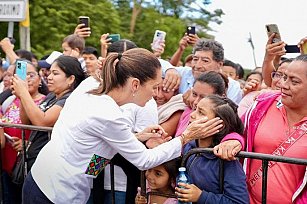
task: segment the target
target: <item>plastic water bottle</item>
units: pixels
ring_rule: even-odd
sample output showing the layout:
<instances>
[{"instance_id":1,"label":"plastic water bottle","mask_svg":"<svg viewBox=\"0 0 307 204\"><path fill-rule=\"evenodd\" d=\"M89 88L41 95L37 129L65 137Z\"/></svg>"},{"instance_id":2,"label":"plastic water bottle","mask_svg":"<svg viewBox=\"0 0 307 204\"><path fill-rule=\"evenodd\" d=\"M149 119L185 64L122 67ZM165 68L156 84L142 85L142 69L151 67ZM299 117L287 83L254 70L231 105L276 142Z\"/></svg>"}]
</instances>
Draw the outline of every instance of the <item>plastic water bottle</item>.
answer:
<instances>
[{"instance_id":1,"label":"plastic water bottle","mask_svg":"<svg viewBox=\"0 0 307 204\"><path fill-rule=\"evenodd\" d=\"M184 183L189 184L189 178L186 172L186 168L184 167L180 167L179 170L179 174L176 179L177 187L182 188L184 187L179 186L178 183ZM178 204L192 204L192 202L183 202L178 200Z\"/></svg>"}]
</instances>

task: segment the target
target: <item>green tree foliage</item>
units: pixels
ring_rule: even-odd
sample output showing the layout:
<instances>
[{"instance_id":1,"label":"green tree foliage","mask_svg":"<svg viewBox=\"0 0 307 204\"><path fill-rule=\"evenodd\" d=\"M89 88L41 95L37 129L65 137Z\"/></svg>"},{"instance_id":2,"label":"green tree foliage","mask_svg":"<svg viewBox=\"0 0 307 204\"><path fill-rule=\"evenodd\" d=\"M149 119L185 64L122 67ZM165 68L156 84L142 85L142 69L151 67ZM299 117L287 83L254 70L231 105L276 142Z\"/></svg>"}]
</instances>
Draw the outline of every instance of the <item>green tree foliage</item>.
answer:
<instances>
[{"instance_id":1,"label":"green tree foliage","mask_svg":"<svg viewBox=\"0 0 307 204\"><path fill-rule=\"evenodd\" d=\"M208 23L212 21L220 23L220 18L223 13L221 10L217 10L212 13L206 10L206 5L211 2L207 0L202 1L188 0L119 0L55 0L29 0L30 5L31 39L31 43L32 51L39 57L50 53L54 50L61 51L61 44L64 37L73 33L78 21L78 16L90 16L91 37L86 39L86 44L98 48L100 47L100 36L104 33L120 33L121 38L131 39L140 47L149 49L156 29L162 30L166 32L166 47L163 57L168 57L172 55L177 48L179 41L184 34L187 25L192 25L196 26L197 32L200 37L213 37L206 34L210 29ZM3 32L6 27L6 23L0 23L1 29L1 39L7 35ZM18 38L18 23L15 23L15 38ZM190 53L191 49L187 49L186 55ZM18 49L18 40L16 44L16 49Z\"/></svg>"},{"instance_id":2,"label":"green tree foliage","mask_svg":"<svg viewBox=\"0 0 307 204\"><path fill-rule=\"evenodd\" d=\"M61 43L64 37L70 34L72 34L78 22L78 16L90 16L91 37L86 40L87 45L99 47L99 43L100 35L104 32L120 32L120 22L117 10L113 6L110 1L105 1L93 0L89 1L79 0L71 0L67 1L63 0L47 0L43 1L37 0L32 0L30 3L31 35L31 39L32 51L41 55L48 54L55 50L61 50Z\"/></svg>"}]
</instances>

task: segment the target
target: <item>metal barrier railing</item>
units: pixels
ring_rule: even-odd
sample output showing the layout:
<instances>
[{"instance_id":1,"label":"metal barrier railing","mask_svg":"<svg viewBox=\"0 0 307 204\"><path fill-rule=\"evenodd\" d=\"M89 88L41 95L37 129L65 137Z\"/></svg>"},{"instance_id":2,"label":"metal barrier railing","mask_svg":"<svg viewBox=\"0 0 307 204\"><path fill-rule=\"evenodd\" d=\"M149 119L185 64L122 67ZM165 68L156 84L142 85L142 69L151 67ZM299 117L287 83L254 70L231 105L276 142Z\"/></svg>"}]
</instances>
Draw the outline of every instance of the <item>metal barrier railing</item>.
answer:
<instances>
[{"instance_id":1,"label":"metal barrier railing","mask_svg":"<svg viewBox=\"0 0 307 204\"><path fill-rule=\"evenodd\" d=\"M248 152L240 151L236 156L236 157L243 158L248 158L253 159L262 160L262 166L263 170L262 177L262 204L266 204L267 196L267 177L268 167L269 161L273 161L278 162L293 164L303 165L307 166L307 159L293 158L281 156L275 156L267 154L257 153ZM182 166L186 165L187 160L191 155L201 153L213 153L213 149L211 148L196 148L191 150L185 155L184 156L182 160Z\"/></svg>"},{"instance_id":2,"label":"metal barrier railing","mask_svg":"<svg viewBox=\"0 0 307 204\"><path fill-rule=\"evenodd\" d=\"M235 156L241 158L248 158L253 159L262 160L262 170L263 168L262 177L262 204L266 204L267 196L267 175L269 162L272 161L292 164L303 165L307 166L307 159L293 158L281 156L278 156L267 154L248 152L241 151ZM1 123L0 121L0 127L9 127L13 128L22 129L23 149L25 146L25 135L24 130L48 131L49 140L52 131L52 127L47 127L28 125L19 124ZM196 148L191 150L183 156L181 166L185 166L188 159L191 155L201 153L213 153L213 148ZM113 166L110 168L111 172L111 185L112 199L112 203L115 203L114 190L115 192L114 185L114 170ZM146 187L146 180L144 175L142 175L141 182L142 191L142 195L146 194L145 191ZM149 194L156 195L172 197L176 197L176 194L166 194L154 192L150 192ZM0 178L0 201L2 204L3 198L3 193L2 182ZM0 174L2 174L2 167L0 166ZM2 161L1 160L0 165L1 165ZM222 176L221 174L220 172L220 176ZM224 171L219 171L222 172Z\"/></svg>"},{"instance_id":3,"label":"metal barrier railing","mask_svg":"<svg viewBox=\"0 0 307 204\"><path fill-rule=\"evenodd\" d=\"M22 146L23 152L26 148L25 131L25 130L44 131L48 132L48 136L49 140L51 135L52 129L51 127L47 127L28 125L20 124L4 123L0 122L0 127L3 128L12 128L21 129L22 133L21 131ZM4 194L3 189L2 176L0 178L0 203L3 203L4 197L3 192ZM2 158L1 154L0 155L0 175L2 175ZM24 168L24 174L26 177L27 171L27 163L25 163ZM27 162L26 161L26 155L24 152L23 157L23 161ZM2 141L1 142L2 144ZM1 151L0 152L1 153Z\"/></svg>"},{"instance_id":4,"label":"metal barrier railing","mask_svg":"<svg viewBox=\"0 0 307 204\"><path fill-rule=\"evenodd\" d=\"M293 158L281 156L277 156L268 154L257 153L241 151L236 156L236 157L243 158L248 158L253 159L262 160L262 166L263 170L262 177L262 204L266 204L267 200L267 186L268 166L270 161L300 165L302 165L307 166L307 159ZM186 166L186 165L188 158L194 154L205 153L212 153L213 155L213 148L196 148L191 150L183 156L181 164L181 166ZM172 195L154 192L150 192L149 195L159 195L165 197L177 197L175 196L177 195L173 194ZM220 181L223 181L223 173L223 169L220 169L219 173L220 179ZM141 184L142 188L145 188L146 184L145 185L146 181L144 178L141 180ZM145 195L144 192L143 195Z\"/></svg>"}]
</instances>

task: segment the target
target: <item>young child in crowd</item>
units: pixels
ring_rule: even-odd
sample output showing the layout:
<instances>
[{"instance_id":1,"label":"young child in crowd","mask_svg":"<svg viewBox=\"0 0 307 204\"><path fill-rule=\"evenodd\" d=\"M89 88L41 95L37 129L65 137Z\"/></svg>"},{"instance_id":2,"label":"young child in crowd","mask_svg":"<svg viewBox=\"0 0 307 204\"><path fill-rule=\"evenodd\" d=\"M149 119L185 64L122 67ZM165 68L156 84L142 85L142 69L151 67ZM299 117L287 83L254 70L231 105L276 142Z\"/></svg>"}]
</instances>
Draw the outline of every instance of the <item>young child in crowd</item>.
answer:
<instances>
[{"instance_id":1,"label":"young child in crowd","mask_svg":"<svg viewBox=\"0 0 307 204\"><path fill-rule=\"evenodd\" d=\"M85 47L85 40L77 35L73 34L72 34L65 37L62 42L63 55L67 56L71 56L77 58L81 65L81 66L85 73L86 71L86 65L85 61L82 56L82 53Z\"/></svg>"},{"instance_id":2,"label":"young child in crowd","mask_svg":"<svg viewBox=\"0 0 307 204\"><path fill-rule=\"evenodd\" d=\"M241 165L238 160L230 161L222 161L224 166L223 173L224 177L223 181L219 182L220 165L220 161L217 157L210 153L203 153L199 154L195 154L189 157L186 164L187 172L191 179L190 184L184 184L182 183L176 184L186 189L176 187L176 193L178 197L178 200L185 202L210 203L249 203L248 193L245 180L246 178ZM184 150L184 155L191 149L200 147L205 148L213 147L219 144L225 135L232 133L237 133L242 135L244 127L240 119L237 114L237 105L229 99L216 95L208 95L199 102L195 111L191 114L190 123L201 118L206 117L209 119L216 117L223 119L223 127L219 132L212 136L206 138L193 141L185 145Z\"/></svg>"},{"instance_id":3,"label":"young child in crowd","mask_svg":"<svg viewBox=\"0 0 307 204\"><path fill-rule=\"evenodd\" d=\"M156 193L166 194L170 195L174 195L175 191L176 181L176 177L178 173L179 161L179 159L174 159L172 160L164 163L156 167L147 170L145 174L147 186L147 193L151 192ZM140 196L139 192L135 199L135 204L157 203L162 204L177 204L177 198L165 197L161 195L149 195L147 200L144 196Z\"/></svg>"}]
</instances>

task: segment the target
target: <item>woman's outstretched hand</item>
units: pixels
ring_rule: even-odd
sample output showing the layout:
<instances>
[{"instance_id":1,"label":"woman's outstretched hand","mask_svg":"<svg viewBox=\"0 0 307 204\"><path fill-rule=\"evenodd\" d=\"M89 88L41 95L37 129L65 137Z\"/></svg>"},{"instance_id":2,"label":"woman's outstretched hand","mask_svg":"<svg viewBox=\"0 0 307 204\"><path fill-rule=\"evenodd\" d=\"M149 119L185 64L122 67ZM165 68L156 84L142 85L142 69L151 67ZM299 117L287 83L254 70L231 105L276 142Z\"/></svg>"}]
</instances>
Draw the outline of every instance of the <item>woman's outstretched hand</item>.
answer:
<instances>
[{"instance_id":1,"label":"woman's outstretched hand","mask_svg":"<svg viewBox=\"0 0 307 204\"><path fill-rule=\"evenodd\" d=\"M209 120L207 119L209 118L205 117L194 121L188 125L187 129L183 132L182 137L183 135L183 144L185 144L192 140L204 138L206 138L215 134L219 132L219 131L223 126L223 121L218 117Z\"/></svg>"}]
</instances>

